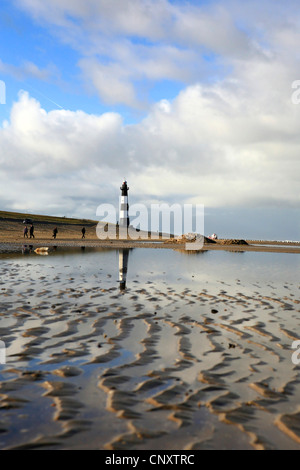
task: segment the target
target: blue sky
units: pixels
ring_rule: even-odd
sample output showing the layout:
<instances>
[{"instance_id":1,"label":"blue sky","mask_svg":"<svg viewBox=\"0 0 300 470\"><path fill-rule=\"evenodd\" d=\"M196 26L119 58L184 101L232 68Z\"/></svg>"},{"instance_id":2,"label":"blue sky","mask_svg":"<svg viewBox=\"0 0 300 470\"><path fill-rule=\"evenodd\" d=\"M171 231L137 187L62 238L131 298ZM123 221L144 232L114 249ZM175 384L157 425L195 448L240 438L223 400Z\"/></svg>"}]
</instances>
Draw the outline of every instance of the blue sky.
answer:
<instances>
[{"instance_id":1,"label":"blue sky","mask_svg":"<svg viewBox=\"0 0 300 470\"><path fill-rule=\"evenodd\" d=\"M146 115L149 103L158 101L162 99L173 99L186 85L185 81L168 79L161 76L159 80L131 79L135 84L136 92L140 100L139 105L131 107L120 101L107 101L98 95L96 90L84 81L79 64L80 59L84 56L80 50L82 44L70 45L67 40L62 39L60 28L30 14L32 10L25 7L28 2L3 0L4 5L0 17L1 36L0 55L2 64L0 68L2 80L9 81L6 98L7 107L0 109L2 117L8 117L12 104L16 99L20 89L27 90L31 96L37 99L45 110L60 109L76 110L80 109L88 113L100 114L113 111L121 114L126 124L136 122ZM128 35L127 40L134 46L155 47L156 42L149 41L141 36ZM99 57L102 64L109 64L113 59L106 52L93 55ZM80 22L76 17L72 17L72 24L80 26ZM210 57L206 57L208 63L214 60ZM37 70L30 70L34 64Z\"/></svg>"},{"instance_id":2,"label":"blue sky","mask_svg":"<svg viewBox=\"0 0 300 470\"><path fill-rule=\"evenodd\" d=\"M2 209L94 218L99 204L116 200L123 176L130 182L132 201L149 205L154 202L205 204L207 216L207 229L228 236L266 236L273 238L299 239L299 157L300 153L299 108L292 100L292 83L300 78L298 46L300 37L298 5L296 1L276 2L269 0L238 1L102 0L2 0L0 18L0 79L6 84L6 104L0 104L0 200ZM263 227L264 215L269 227Z\"/></svg>"},{"instance_id":3,"label":"blue sky","mask_svg":"<svg viewBox=\"0 0 300 470\"><path fill-rule=\"evenodd\" d=\"M198 51L193 50L181 40L169 41L167 37L160 41L154 38L148 38L140 33L122 34L118 39L118 32L114 31L113 37L105 31L98 34L99 41L124 41L142 63L142 54L151 55L151 50L169 49L170 56L173 52L181 54L182 65L186 67L186 73L182 72L182 76L177 72L178 77L172 78L174 72L166 70L166 76L161 72L157 76L140 72L130 78L139 101L134 107L121 100L113 101L98 93L96 89L84 80L80 64L82 58L97 58L101 64L107 65L116 63L116 59L110 55L109 50L95 50L91 55L87 49L94 40L83 32L82 21L74 11L74 16L70 15L72 26L78 27L81 32L77 41L67 35L59 25L45 19L46 13L38 15L34 6L42 2L11 1L3 0L4 7L0 16L1 38L0 50L2 67L0 67L2 80L9 80L6 99L8 107L1 109L1 116L9 116L10 107L16 98L20 88L27 90L31 96L39 100L43 108L49 112L53 107L75 110L80 109L90 113L119 112L127 123L137 122L147 114L149 105L162 99L173 100L188 83L192 84L200 74L204 82L220 79L226 72L226 67L218 64L218 56L205 46ZM174 1L168 4L181 6L187 2ZM188 2L191 5L208 4L211 2ZM62 8L60 14L68 17L67 7L65 12ZM150 60L155 60L155 53ZM32 70L29 66L37 68Z\"/></svg>"},{"instance_id":4,"label":"blue sky","mask_svg":"<svg viewBox=\"0 0 300 470\"><path fill-rule=\"evenodd\" d=\"M12 104L17 98L20 89L27 90L31 96L39 100L43 108L48 111L61 108L73 110L81 109L91 113L101 113L109 109L92 95L87 93L83 88L79 70L77 66L78 54L69 46L64 44L44 26L39 25L30 15L17 7L15 2L4 0L5 7L2 11L0 16L1 34L2 40L0 45L1 61L9 66L1 72L2 80L8 81L6 101L8 106L0 108L1 116L5 115L8 117ZM27 63L35 64L41 72L40 76L25 70Z\"/></svg>"}]
</instances>

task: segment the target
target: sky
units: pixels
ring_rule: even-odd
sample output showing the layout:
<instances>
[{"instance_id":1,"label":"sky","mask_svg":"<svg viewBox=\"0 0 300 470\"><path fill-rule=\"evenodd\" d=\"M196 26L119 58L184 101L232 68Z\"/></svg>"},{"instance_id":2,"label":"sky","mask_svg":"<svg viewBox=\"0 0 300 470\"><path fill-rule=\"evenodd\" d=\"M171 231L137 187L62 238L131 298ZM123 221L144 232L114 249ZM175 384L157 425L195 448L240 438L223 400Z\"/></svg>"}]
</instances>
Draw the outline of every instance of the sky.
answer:
<instances>
[{"instance_id":1,"label":"sky","mask_svg":"<svg viewBox=\"0 0 300 470\"><path fill-rule=\"evenodd\" d=\"M216 232L219 236L282 240L300 240L300 131L300 14L298 1L246 0L192 0L0 0L0 210L4 210L96 219L97 206L106 203L117 205L124 176L129 184L129 204L145 204L150 210L151 204L204 205L204 235Z\"/></svg>"}]
</instances>

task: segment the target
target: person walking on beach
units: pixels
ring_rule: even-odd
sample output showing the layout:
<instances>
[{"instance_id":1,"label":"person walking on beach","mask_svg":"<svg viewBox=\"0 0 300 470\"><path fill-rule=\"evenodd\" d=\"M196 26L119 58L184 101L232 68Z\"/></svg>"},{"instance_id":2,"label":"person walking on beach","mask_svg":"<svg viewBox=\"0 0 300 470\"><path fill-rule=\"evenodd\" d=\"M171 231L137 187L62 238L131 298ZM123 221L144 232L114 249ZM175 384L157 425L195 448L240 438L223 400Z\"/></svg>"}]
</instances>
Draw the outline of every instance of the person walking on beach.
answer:
<instances>
[{"instance_id":1,"label":"person walking on beach","mask_svg":"<svg viewBox=\"0 0 300 470\"><path fill-rule=\"evenodd\" d=\"M85 237L85 234L86 230L84 226L82 229L82 239L86 238Z\"/></svg>"},{"instance_id":2,"label":"person walking on beach","mask_svg":"<svg viewBox=\"0 0 300 470\"><path fill-rule=\"evenodd\" d=\"M53 231L53 236L52 236L55 240L56 238L56 234L57 236L58 230L56 226Z\"/></svg>"},{"instance_id":3,"label":"person walking on beach","mask_svg":"<svg viewBox=\"0 0 300 470\"><path fill-rule=\"evenodd\" d=\"M28 238L28 229L26 225L23 232L24 234L24 239L25 237Z\"/></svg>"},{"instance_id":4,"label":"person walking on beach","mask_svg":"<svg viewBox=\"0 0 300 470\"><path fill-rule=\"evenodd\" d=\"M34 235L34 228L33 223L30 228L30 238L35 238Z\"/></svg>"}]
</instances>

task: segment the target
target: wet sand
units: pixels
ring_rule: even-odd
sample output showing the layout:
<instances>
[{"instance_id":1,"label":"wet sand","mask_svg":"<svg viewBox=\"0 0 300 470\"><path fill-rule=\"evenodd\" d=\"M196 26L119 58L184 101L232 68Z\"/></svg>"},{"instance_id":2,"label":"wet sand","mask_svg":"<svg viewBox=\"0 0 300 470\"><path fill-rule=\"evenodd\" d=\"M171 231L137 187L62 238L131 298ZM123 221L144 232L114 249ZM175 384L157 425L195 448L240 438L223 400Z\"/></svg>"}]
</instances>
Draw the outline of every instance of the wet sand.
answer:
<instances>
[{"instance_id":1,"label":"wet sand","mask_svg":"<svg viewBox=\"0 0 300 470\"><path fill-rule=\"evenodd\" d=\"M179 250L183 251L187 250L185 244L180 245L176 243L159 241L152 241L141 240L137 241L127 240L88 240L80 241L72 239L50 240L38 240L26 240L25 244L19 241L6 241L0 244L0 253L20 253L24 248L33 251L38 248L48 247L50 251L59 248L93 248L124 249L139 248ZM212 245L208 244L204 244L201 250L197 249L193 250L193 243L189 244L189 251L206 251L210 250L219 251L246 252L277 253L281 253L300 254L300 247L291 245L277 244L262 245L257 244L241 246L237 245L224 245L218 244Z\"/></svg>"},{"instance_id":2,"label":"wet sand","mask_svg":"<svg viewBox=\"0 0 300 470\"><path fill-rule=\"evenodd\" d=\"M88 272L83 260L74 268L67 255L59 266L49 253L46 265L41 257L29 254L25 263L24 258L1 259L0 278L1 309L0 314L0 337L6 344L6 365L0 366L0 449L103 449L116 450L131 449L186 450L211 449L300 449L300 420L299 407L300 385L299 366L291 363L292 342L299 339L300 323L299 283L285 281L275 286L272 282L244 284L238 279L231 283L221 278L206 288L199 283L159 281L154 277L145 282L136 275L125 292L121 292L114 277L115 268L105 266L99 257L99 272Z\"/></svg>"}]
</instances>

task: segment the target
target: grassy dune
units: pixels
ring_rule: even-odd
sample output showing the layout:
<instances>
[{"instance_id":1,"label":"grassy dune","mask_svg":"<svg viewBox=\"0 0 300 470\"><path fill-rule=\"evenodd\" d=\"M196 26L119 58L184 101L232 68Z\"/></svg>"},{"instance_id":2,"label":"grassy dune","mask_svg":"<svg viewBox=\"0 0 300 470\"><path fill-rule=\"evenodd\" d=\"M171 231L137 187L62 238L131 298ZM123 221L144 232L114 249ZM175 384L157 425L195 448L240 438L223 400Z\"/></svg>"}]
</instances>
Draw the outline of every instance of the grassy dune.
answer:
<instances>
[{"instance_id":1,"label":"grassy dune","mask_svg":"<svg viewBox=\"0 0 300 470\"><path fill-rule=\"evenodd\" d=\"M67 225L71 224L80 225L94 225L98 222L88 219L78 219L74 218L60 217L45 215L25 213L13 212L4 211L0 211L0 219L11 221L19 222L23 222L24 219L32 219L35 224L39 223L44 224L50 223L51 224L58 224Z\"/></svg>"}]
</instances>

